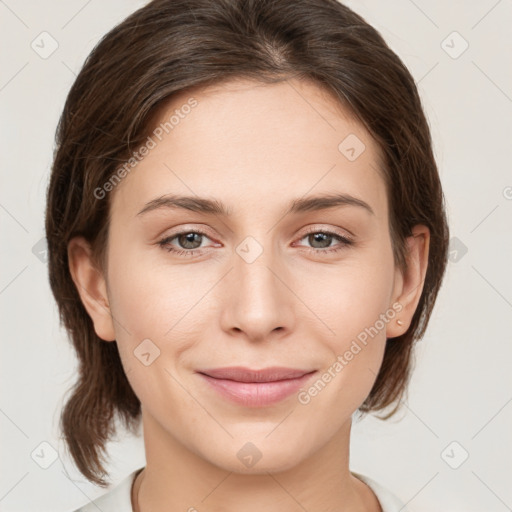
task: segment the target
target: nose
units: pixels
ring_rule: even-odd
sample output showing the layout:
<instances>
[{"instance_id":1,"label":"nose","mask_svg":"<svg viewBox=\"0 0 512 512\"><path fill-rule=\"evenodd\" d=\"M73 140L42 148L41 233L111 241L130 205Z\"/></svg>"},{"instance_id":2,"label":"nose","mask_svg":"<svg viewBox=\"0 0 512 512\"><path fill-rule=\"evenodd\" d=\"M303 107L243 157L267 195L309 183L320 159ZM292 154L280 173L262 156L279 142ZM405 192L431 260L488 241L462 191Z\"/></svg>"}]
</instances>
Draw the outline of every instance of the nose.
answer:
<instances>
[{"instance_id":1,"label":"nose","mask_svg":"<svg viewBox=\"0 0 512 512\"><path fill-rule=\"evenodd\" d=\"M294 306L295 297L289 283L291 279L284 263L272 250L266 248L253 260L245 256L243 251L233 253L233 268L223 284L224 305L221 316L221 325L225 332L254 341L263 341L270 338L282 337L293 330L295 321Z\"/></svg>"}]
</instances>

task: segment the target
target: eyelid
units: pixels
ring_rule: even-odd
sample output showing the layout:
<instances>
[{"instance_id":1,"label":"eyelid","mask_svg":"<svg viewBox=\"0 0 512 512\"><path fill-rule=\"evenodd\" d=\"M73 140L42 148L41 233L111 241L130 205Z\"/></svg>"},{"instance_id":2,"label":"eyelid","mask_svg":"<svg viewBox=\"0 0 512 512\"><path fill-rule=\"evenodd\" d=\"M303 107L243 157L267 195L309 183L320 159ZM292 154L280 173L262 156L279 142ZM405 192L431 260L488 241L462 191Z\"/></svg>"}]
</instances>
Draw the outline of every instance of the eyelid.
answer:
<instances>
[{"instance_id":1,"label":"eyelid","mask_svg":"<svg viewBox=\"0 0 512 512\"><path fill-rule=\"evenodd\" d=\"M165 231L157 237L159 239L176 237L177 235L184 234L191 232L195 232L206 236L212 240L216 237L213 235L212 230L203 224L190 224L181 225L180 225Z\"/></svg>"},{"instance_id":2,"label":"eyelid","mask_svg":"<svg viewBox=\"0 0 512 512\"><path fill-rule=\"evenodd\" d=\"M337 228L325 226L314 225L307 228L307 231L303 234L301 238L309 234L321 232L325 233L334 234L352 241L354 241L355 237L353 233L346 229L340 230L340 228Z\"/></svg>"}]
</instances>

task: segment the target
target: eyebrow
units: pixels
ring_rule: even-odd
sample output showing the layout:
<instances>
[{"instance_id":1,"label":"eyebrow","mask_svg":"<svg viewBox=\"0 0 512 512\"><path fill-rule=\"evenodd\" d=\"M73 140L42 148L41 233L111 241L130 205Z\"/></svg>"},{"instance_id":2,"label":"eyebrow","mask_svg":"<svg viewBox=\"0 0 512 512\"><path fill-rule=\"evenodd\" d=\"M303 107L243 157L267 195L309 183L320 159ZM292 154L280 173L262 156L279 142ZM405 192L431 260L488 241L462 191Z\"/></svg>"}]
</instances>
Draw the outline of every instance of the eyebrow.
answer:
<instances>
[{"instance_id":1,"label":"eyebrow","mask_svg":"<svg viewBox=\"0 0 512 512\"><path fill-rule=\"evenodd\" d=\"M228 217L232 215L232 210L220 201L215 199L204 198L196 196L187 196L169 194L155 198L150 201L138 212L137 216L159 209L182 209L200 213L218 215ZM361 199L348 194L340 193L335 194L319 195L299 198L291 201L284 215L301 213L309 211L317 211L346 206L355 206L364 209L372 215L376 215L370 205Z\"/></svg>"}]
</instances>

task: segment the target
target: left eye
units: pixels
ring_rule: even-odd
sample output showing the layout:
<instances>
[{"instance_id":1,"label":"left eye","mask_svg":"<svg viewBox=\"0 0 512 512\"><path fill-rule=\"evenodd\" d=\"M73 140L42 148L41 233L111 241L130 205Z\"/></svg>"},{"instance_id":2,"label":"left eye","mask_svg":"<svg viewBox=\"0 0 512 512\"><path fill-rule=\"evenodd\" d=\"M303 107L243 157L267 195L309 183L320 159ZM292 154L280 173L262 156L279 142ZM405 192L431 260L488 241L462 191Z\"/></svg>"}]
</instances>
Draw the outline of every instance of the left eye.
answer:
<instances>
[{"instance_id":1,"label":"left eye","mask_svg":"<svg viewBox=\"0 0 512 512\"><path fill-rule=\"evenodd\" d=\"M347 249L354 244L353 240L345 236L333 232L320 230L312 230L300 239L301 240L308 239L308 242L314 247L307 247L303 249L314 256L325 257L336 255ZM337 245L330 247L333 240L337 240L339 242ZM318 243L321 247L315 247Z\"/></svg>"},{"instance_id":2,"label":"left eye","mask_svg":"<svg viewBox=\"0 0 512 512\"><path fill-rule=\"evenodd\" d=\"M332 232L320 231L314 231L316 232L311 232L305 235L301 240L303 240L307 238L309 243L314 244L319 243L320 247L313 247L313 249L321 249L328 248L333 240L338 240L343 245L349 245L352 241L345 237Z\"/></svg>"}]
</instances>

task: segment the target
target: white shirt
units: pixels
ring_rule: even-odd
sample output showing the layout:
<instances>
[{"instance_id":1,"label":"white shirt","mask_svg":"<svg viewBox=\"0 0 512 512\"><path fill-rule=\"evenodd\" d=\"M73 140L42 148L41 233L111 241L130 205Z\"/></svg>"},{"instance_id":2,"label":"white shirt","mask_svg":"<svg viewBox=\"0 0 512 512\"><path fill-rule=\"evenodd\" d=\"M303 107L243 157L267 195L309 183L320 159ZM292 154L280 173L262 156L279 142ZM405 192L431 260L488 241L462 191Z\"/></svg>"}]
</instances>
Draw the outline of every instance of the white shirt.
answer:
<instances>
[{"instance_id":1,"label":"white shirt","mask_svg":"<svg viewBox=\"0 0 512 512\"><path fill-rule=\"evenodd\" d=\"M99 509L102 512L133 512L131 501L131 489L135 477L140 468L134 471L120 482L120 483L95 500L74 511L75 512L98 512ZM383 512L408 512L404 504L394 494L372 479L358 473L352 472L353 475L361 480L371 488L376 496L379 502Z\"/></svg>"}]
</instances>

